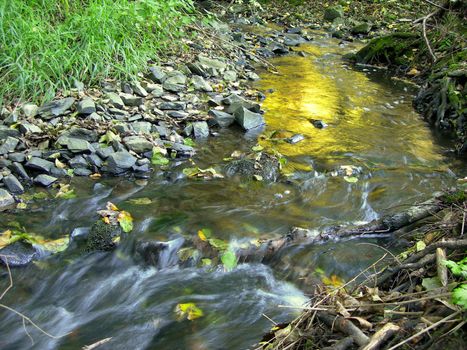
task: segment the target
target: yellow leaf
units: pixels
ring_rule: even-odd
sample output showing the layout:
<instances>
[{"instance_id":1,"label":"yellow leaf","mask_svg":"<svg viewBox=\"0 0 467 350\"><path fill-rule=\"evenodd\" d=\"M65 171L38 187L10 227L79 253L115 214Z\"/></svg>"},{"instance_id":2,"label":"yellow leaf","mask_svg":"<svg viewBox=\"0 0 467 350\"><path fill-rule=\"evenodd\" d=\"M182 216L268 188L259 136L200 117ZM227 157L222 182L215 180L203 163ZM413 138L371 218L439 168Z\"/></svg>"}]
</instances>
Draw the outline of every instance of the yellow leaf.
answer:
<instances>
[{"instance_id":1,"label":"yellow leaf","mask_svg":"<svg viewBox=\"0 0 467 350\"><path fill-rule=\"evenodd\" d=\"M66 167L67 166L63 163L57 158L55 160L55 166L60 169L65 169Z\"/></svg>"},{"instance_id":2,"label":"yellow leaf","mask_svg":"<svg viewBox=\"0 0 467 350\"><path fill-rule=\"evenodd\" d=\"M207 238L201 229L200 231L199 229L198 234L199 238L203 241L207 241Z\"/></svg>"},{"instance_id":3,"label":"yellow leaf","mask_svg":"<svg viewBox=\"0 0 467 350\"><path fill-rule=\"evenodd\" d=\"M179 320L183 320L185 318L191 321L201 317L203 316L203 311L199 308L197 307L195 303L181 303L176 305L175 311Z\"/></svg>"},{"instance_id":4,"label":"yellow leaf","mask_svg":"<svg viewBox=\"0 0 467 350\"><path fill-rule=\"evenodd\" d=\"M11 237L11 232L12 231L8 230L0 234L0 249L8 245L10 241Z\"/></svg>"},{"instance_id":5,"label":"yellow leaf","mask_svg":"<svg viewBox=\"0 0 467 350\"><path fill-rule=\"evenodd\" d=\"M107 208L110 210L115 211L119 211L118 207L114 204L110 202L107 203Z\"/></svg>"},{"instance_id":6,"label":"yellow leaf","mask_svg":"<svg viewBox=\"0 0 467 350\"><path fill-rule=\"evenodd\" d=\"M93 173L95 174L91 174L89 177L92 179L100 179L102 175L98 173Z\"/></svg>"},{"instance_id":7,"label":"yellow leaf","mask_svg":"<svg viewBox=\"0 0 467 350\"><path fill-rule=\"evenodd\" d=\"M110 220L109 217L103 217L103 220L105 224L110 224Z\"/></svg>"}]
</instances>

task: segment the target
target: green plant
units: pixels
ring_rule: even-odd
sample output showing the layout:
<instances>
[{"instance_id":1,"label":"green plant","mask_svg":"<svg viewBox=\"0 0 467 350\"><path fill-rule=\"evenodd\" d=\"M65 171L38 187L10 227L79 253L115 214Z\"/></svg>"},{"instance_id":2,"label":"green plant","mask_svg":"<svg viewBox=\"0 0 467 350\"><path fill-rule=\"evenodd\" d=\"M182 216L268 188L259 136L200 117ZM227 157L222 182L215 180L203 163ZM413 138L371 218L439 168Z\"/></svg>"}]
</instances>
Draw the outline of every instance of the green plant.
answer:
<instances>
[{"instance_id":1,"label":"green plant","mask_svg":"<svg viewBox=\"0 0 467 350\"><path fill-rule=\"evenodd\" d=\"M461 280L465 282L467 279L467 256L460 261L456 262L449 260L445 261L445 265L449 268L452 274L457 277L461 278ZM467 310L467 283L460 283L457 287L453 289L452 294L452 299L454 304L461 306L465 310Z\"/></svg>"},{"instance_id":2,"label":"green plant","mask_svg":"<svg viewBox=\"0 0 467 350\"><path fill-rule=\"evenodd\" d=\"M117 79L133 75L144 68L149 60L158 60L158 55L164 50L178 48L174 39L185 35L184 26L192 21L193 5L191 0L140 0L136 1L122 0L9 0L0 2L0 106L3 100L10 102L14 99L35 99L39 102L53 98L59 89L68 89L76 79L93 85L109 76Z\"/></svg>"}]
</instances>

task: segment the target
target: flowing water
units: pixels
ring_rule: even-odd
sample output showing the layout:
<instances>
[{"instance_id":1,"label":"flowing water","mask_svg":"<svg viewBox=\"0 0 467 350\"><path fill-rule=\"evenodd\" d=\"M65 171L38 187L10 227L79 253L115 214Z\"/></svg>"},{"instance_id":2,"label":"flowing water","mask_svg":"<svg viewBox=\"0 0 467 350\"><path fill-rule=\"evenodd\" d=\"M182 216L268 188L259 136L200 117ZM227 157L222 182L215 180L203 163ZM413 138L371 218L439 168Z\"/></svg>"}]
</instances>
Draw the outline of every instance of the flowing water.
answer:
<instances>
[{"instance_id":1,"label":"flowing water","mask_svg":"<svg viewBox=\"0 0 467 350\"><path fill-rule=\"evenodd\" d=\"M95 212L109 200L133 214L136 225L132 235L169 242L169 248L157 269L141 265L122 249L112 253L71 253L43 260L27 268L13 270L14 287L1 301L24 313L53 335L68 334L60 339L49 338L28 325L28 331L34 340L32 345L18 315L0 310L0 349L77 349L107 337L113 339L98 349L245 349L251 347L272 324L263 314L277 322L290 321L298 312L291 308L279 308L279 304L298 306L303 304L314 278L324 275L346 280L352 277L385 253L373 243L396 249L397 242L388 237L292 247L268 264L246 263L227 273L222 269L179 268L172 263L184 236L195 235L201 228L210 228L215 236L235 244L243 239L276 237L284 234L293 226L319 229L331 225L370 221L403 205L428 198L435 191L455 183L456 176L465 176L465 169L461 161L447 156L448 146L430 130L411 107L412 91L408 86L385 76L385 72L366 67L352 68L343 63L342 55L356 47L344 45L317 32L315 41L299 48L305 53L272 59L280 74L262 72L259 88L269 92L263 105L267 124L265 130L244 134L237 129L222 130L220 135L198 144L199 152L193 160L201 168L220 166L233 151L248 151L259 142L264 147L278 151L289 160L284 169L289 176L286 182L267 184L257 181L242 181L238 179L187 180L180 171L191 164L187 161L172 164L168 171L158 172L146 183L117 179L104 179L98 182L75 178L72 184L79 196L73 199L38 202L26 213L2 214L0 229L6 229L11 221L16 221L30 232L49 237L60 237L78 227L89 227L96 219ZM193 302L204 311L204 316L193 321L177 321L174 311L176 304ZM337 172L341 166L351 166L360 173L346 178ZM301 133L306 139L296 144L290 144L283 139ZM323 120L329 127L320 129L313 126L312 120ZM152 203L140 206L133 199L150 198ZM2 274L1 288L7 287L6 275Z\"/></svg>"}]
</instances>

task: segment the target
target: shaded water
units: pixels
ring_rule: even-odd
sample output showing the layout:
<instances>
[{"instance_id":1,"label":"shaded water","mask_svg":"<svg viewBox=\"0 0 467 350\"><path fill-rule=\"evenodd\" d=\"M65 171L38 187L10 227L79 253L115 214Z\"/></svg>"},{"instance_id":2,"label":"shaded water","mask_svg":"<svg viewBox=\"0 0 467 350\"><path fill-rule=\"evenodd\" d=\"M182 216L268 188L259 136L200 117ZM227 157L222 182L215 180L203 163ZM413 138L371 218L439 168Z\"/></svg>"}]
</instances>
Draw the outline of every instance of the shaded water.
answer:
<instances>
[{"instance_id":1,"label":"shaded water","mask_svg":"<svg viewBox=\"0 0 467 350\"><path fill-rule=\"evenodd\" d=\"M192 165L188 162L173 163L168 171L157 173L146 183L136 183L123 179L105 179L97 183L87 179L72 180L79 197L70 200L38 202L27 214L2 214L0 229L8 227L7 222L16 220L29 231L49 237L58 237L71 232L74 228L90 226L96 218L94 212L110 200L134 215L136 226L132 235L171 242L170 253L161 269L140 266L124 249L115 253L73 254L42 261L29 268L14 270L15 286L2 301L25 313L52 334L70 334L60 339L51 339L28 327L36 343L32 346L16 314L0 311L1 349L75 349L110 336L113 340L99 349L245 349L252 345L272 325L263 314L279 322L290 320L295 314L292 309L278 308L277 304L302 305L309 287L305 280L318 268L347 280L384 254L379 248L365 243L393 244L390 238L331 242L317 246L293 246L268 266L261 264L242 264L231 272L190 268L182 269L168 264L179 246L180 237L194 235L201 228L210 228L216 237L232 241L244 238L269 238L282 235L292 226L312 228L371 220L402 205L427 198L434 191L454 183L456 176L466 175L461 162L445 156L447 149L440 139L435 138L411 106L412 93L408 87L384 77L384 73L365 68L358 70L347 67L340 58L353 47L341 47L337 41L317 34L316 41L299 48L309 54L305 57L295 55L274 59L280 75L263 72L259 87L264 90L272 89L264 103L267 124L259 143L282 153L289 161L284 170L290 174L289 181L271 184L233 179L194 181L183 178L181 170ZM237 129L223 130L220 136L199 144L200 150L194 160L198 167L219 166L234 150L247 151L257 143L258 133L244 134ZM204 317L193 321L177 322L174 311L177 303L195 302L204 312ZM349 183L340 175L332 174L344 164L361 168L357 183ZM306 140L294 145L278 139L302 133ZM329 125L326 129L315 129L310 119L321 119ZM136 205L131 199L151 198L150 205ZM2 277L2 290L6 282Z\"/></svg>"}]
</instances>

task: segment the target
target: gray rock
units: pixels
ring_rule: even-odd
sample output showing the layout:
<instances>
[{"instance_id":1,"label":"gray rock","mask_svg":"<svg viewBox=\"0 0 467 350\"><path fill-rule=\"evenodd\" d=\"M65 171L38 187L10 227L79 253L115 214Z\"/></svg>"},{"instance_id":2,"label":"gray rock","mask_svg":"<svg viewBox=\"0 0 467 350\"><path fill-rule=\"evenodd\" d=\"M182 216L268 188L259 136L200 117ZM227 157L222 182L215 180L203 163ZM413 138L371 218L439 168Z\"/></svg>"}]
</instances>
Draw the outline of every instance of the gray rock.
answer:
<instances>
[{"instance_id":1,"label":"gray rock","mask_svg":"<svg viewBox=\"0 0 467 350\"><path fill-rule=\"evenodd\" d=\"M208 75L206 71L201 65L200 63L187 63L187 67L193 74L204 77L207 77Z\"/></svg>"},{"instance_id":2,"label":"gray rock","mask_svg":"<svg viewBox=\"0 0 467 350\"><path fill-rule=\"evenodd\" d=\"M29 175L26 171L22 164L17 162L13 162L11 165L10 169L17 175L22 179L25 180L29 181L30 179Z\"/></svg>"},{"instance_id":3,"label":"gray rock","mask_svg":"<svg viewBox=\"0 0 467 350\"><path fill-rule=\"evenodd\" d=\"M82 168L82 167L86 168L88 167L88 163L86 159L81 155L79 155L74 157L68 161L69 166L74 169L78 168Z\"/></svg>"},{"instance_id":4,"label":"gray rock","mask_svg":"<svg viewBox=\"0 0 467 350\"><path fill-rule=\"evenodd\" d=\"M164 142L168 147L170 149L176 152L177 153L177 157L191 157L195 154L195 150L193 147L179 143L171 142Z\"/></svg>"},{"instance_id":5,"label":"gray rock","mask_svg":"<svg viewBox=\"0 0 467 350\"><path fill-rule=\"evenodd\" d=\"M84 242L86 241L88 237L90 232L90 228L88 227L78 227L74 229L70 235L70 239L77 242Z\"/></svg>"},{"instance_id":6,"label":"gray rock","mask_svg":"<svg viewBox=\"0 0 467 350\"><path fill-rule=\"evenodd\" d=\"M77 127L72 127L72 128L62 133L60 136L65 136L71 138L75 138L85 140L91 142L96 142L98 139L98 134L96 130L91 130L83 128Z\"/></svg>"},{"instance_id":7,"label":"gray rock","mask_svg":"<svg viewBox=\"0 0 467 350\"><path fill-rule=\"evenodd\" d=\"M199 58L198 59L200 63L200 64L206 67L221 70L225 70L227 66L226 63L216 59L212 59L201 55L197 57Z\"/></svg>"},{"instance_id":8,"label":"gray rock","mask_svg":"<svg viewBox=\"0 0 467 350\"><path fill-rule=\"evenodd\" d=\"M122 235L123 231L119 225L109 225L105 223L101 220L97 220L93 225L90 230L89 234L87 238L87 244L86 249L89 251L108 251L112 250L116 248L116 244L113 240L114 238Z\"/></svg>"},{"instance_id":9,"label":"gray rock","mask_svg":"<svg viewBox=\"0 0 467 350\"><path fill-rule=\"evenodd\" d=\"M247 72L246 75L249 80L255 81L260 79L259 75L254 72Z\"/></svg>"},{"instance_id":10,"label":"gray rock","mask_svg":"<svg viewBox=\"0 0 467 350\"><path fill-rule=\"evenodd\" d=\"M97 149L96 152L99 157L103 159L107 159L111 154L115 153L114 149L113 148L109 146L110 147L102 147Z\"/></svg>"},{"instance_id":11,"label":"gray rock","mask_svg":"<svg viewBox=\"0 0 467 350\"><path fill-rule=\"evenodd\" d=\"M20 194L24 192L24 188L17 178L12 174L8 175L9 176L4 177L3 181L6 187L11 193Z\"/></svg>"},{"instance_id":12,"label":"gray rock","mask_svg":"<svg viewBox=\"0 0 467 350\"><path fill-rule=\"evenodd\" d=\"M39 108L38 113L39 114L51 114L54 116L60 116L65 114L73 105L75 101L75 99L71 97L70 97L50 102Z\"/></svg>"},{"instance_id":13,"label":"gray rock","mask_svg":"<svg viewBox=\"0 0 467 350\"><path fill-rule=\"evenodd\" d=\"M143 88L139 82L133 82L131 85L132 88L135 94L141 97L146 97L148 96L148 92Z\"/></svg>"},{"instance_id":14,"label":"gray rock","mask_svg":"<svg viewBox=\"0 0 467 350\"><path fill-rule=\"evenodd\" d=\"M165 80L167 76L165 72L163 71L161 67L155 66L149 68L149 78L156 83L163 83Z\"/></svg>"},{"instance_id":15,"label":"gray rock","mask_svg":"<svg viewBox=\"0 0 467 350\"><path fill-rule=\"evenodd\" d=\"M15 113L11 113L8 117L4 119L3 124L8 126L12 126L14 124L18 123L18 121L19 119L17 114Z\"/></svg>"},{"instance_id":16,"label":"gray rock","mask_svg":"<svg viewBox=\"0 0 467 350\"><path fill-rule=\"evenodd\" d=\"M211 92L214 90L213 89L209 83L205 81L203 77L198 75L194 75L192 78L192 82L193 86L196 90L198 90L206 92Z\"/></svg>"},{"instance_id":17,"label":"gray rock","mask_svg":"<svg viewBox=\"0 0 467 350\"><path fill-rule=\"evenodd\" d=\"M130 123L130 127L134 132L139 133L146 134L150 134L152 130L152 125L151 123L142 121L143 122L135 122L131 124Z\"/></svg>"},{"instance_id":18,"label":"gray rock","mask_svg":"<svg viewBox=\"0 0 467 350\"><path fill-rule=\"evenodd\" d=\"M88 115L93 113L96 112L96 107L94 102L91 97L86 97L77 103L77 112L80 114Z\"/></svg>"},{"instance_id":19,"label":"gray rock","mask_svg":"<svg viewBox=\"0 0 467 350\"><path fill-rule=\"evenodd\" d=\"M13 162L17 162L21 163L24 162L26 157L24 153L17 152L15 153L10 153L7 158Z\"/></svg>"},{"instance_id":20,"label":"gray rock","mask_svg":"<svg viewBox=\"0 0 467 350\"><path fill-rule=\"evenodd\" d=\"M88 176L92 174L92 171L86 168L76 168L75 170L74 168L73 174L76 176Z\"/></svg>"},{"instance_id":21,"label":"gray rock","mask_svg":"<svg viewBox=\"0 0 467 350\"><path fill-rule=\"evenodd\" d=\"M35 259L39 257L39 255L35 248L28 242L18 241L3 248L0 257L0 262L5 265L8 264L9 267L23 267L27 265Z\"/></svg>"},{"instance_id":22,"label":"gray rock","mask_svg":"<svg viewBox=\"0 0 467 350\"><path fill-rule=\"evenodd\" d=\"M297 34L286 34L284 40L284 44L288 46L298 46L301 44L305 43L306 41L304 38Z\"/></svg>"},{"instance_id":23,"label":"gray rock","mask_svg":"<svg viewBox=\"0 0 467 350\"><path fill-rule=\"evenodd\" d=\"M102 160L97 154L93 153L94 154L85 155L85 158L87 162L91 165L96 168L100 168L102 165Z\"/></svg>"},{"instance_id":24,"label":"gray rock","mask_svg":"<svg viewBox=\"0 0 467 350\"><path fill-rule=\"evenodd\" d=\"M133 95L124 93L123 92L120 96L124 104L127 106L133 107L142 105L143 103L143 98L138 96Z\"/></svg>"},{"instance_id":25,"label":"gray rock","mask_svg":"<svg viewBox=\"0 0 467 350\"><path fill-rule=\"evenodd\" d=\"M75 153L94 152L95 150L89 142L85 140L72 137L60 137L58 141L56 142L67 147L71 152Z\"/></svg>"},{"instance_id":26,"label":"gray rock","mask_svg":"<svg viewBox=\"0 0 467 350\"><path fill-rule=\"evenodd\" d=\"M1 188L0 189L0 210L4 209L9 206L15 203L15 201L14 199L9 192ZM2 249L2 253L3 255L3 251Z\"/></svg>"},{"instance_id":27,"label":"gray rock","mask_svg":"<svg viewBox=\"0 0 467 350\"><path fill-rule=\"evenodd\" d=\"M335 19L344 17L344 12L342 7L340 6L333 6L335 7L330 7L325 10L324 15L324 20L332 22Z\"/></svg>"},{"instance_id":28,"label":"gray rock","mask_svg":"<svg viewBox=\"0 0 467 350\"><path fill-rule=\"evenodd\" d=\"M168 111L167 114L169 116L172 118L181 119L187 118L189 115L188 113L180 111Z\"/></svg>"},{"instance_id":29,"label":"gray rock","mask_svg":"<svg viewBox=\"0 0 467 350\"><path fill-rule=\"evenodd\" d=\"M160 85L156 85L151 91L151 95L155 97L161 97L164 93L163 87Z\"/></svg>"},{"instance_id":30,"label":"gray rock","mask_svg":"<svg viewBox=\"0 0 467 350\"><path fill-rule=\"evenodd\" d=\"M289 52L289 48L287 46L277 43L274 42L268 46L268 49L274 53L275 54L286 54Z\"/></svg>"},{"instance_id":31,"label":"gray rock","mask_svg":"<svg viewBox=\"0 0 467 350\"><path fill-rule=\"evenodd\" d=\"M23 112L26 117L29 118L35 117L37 115L39 108L37 105L31 103L27 103L22 106L22 108Z\"/></svg>"},{"instance_id":32,"label":"gray rock","mask_svg":"<svg viewBox=\"0 0 467 350\"><path fill-rule=\"evenodd\" d=\"M125 108L124 107L125 105L121 97L117 94L113 92L108 92L106 95L106 96L109 100L110 104L119 109Z\"/></svg>"},{"instance_id":33,"label":"gray rock","mask_svg":"<svg viewBox=\"0 0 467 350\"><path fill-rule=\"evenodd\" d=\"M168 91L173 92L180 92L184 90L185 89L186 81L186 76L182 73L178 71L174 71L169 73L169 74L163 83L163 88Z\"/></svg>"},{"instance_id":34,"label":"gray rock","mask_svg":"<svg viewBox=\"0 0 467 350\"><path fill-rule=\"evenodd\" d=\"M128 148L129 149L137 153L144 153L144 152L152 150L153 146L153 144L145 138L144 137L136 136L131 136L124 138L123 141Z\"/></svg>"},{"instance_id":35,"label":"gray rock","mask_svg":"<svg viewBox=\"0 0 467 350\"><path fill-rule=\"evenodd\" d=\"M42 129L38 127L38 126L28 122L24 121L19 125L19 128L22 134L38 134L42 133Z\"/></svg>"},{"instance_id":36,"label":"gray rock","mask_svg":"<svg viewBox=\"0 0 467 350\"><path fill-rule=\"evenodd\" d=\"M259 160L255 157L247 157L232 161L227 164L224 170L227 176L233 176L238 175L244 177L253 178L253 176L260 176L264 181L271 182L277 181L280 175L280 165L278 160L274 157L270 156L263 152Z\"/></svg>"},{"instance_id":37,"label":"gray rock","mask_svg":"<svg viewBox=\"0 0 467 350\"><path fill-rule=\"evenodd\" d=\"M238 77L237 72L236 72L232 70L228 70L224 73L223 78L224 80L229 82L233 82L237 80Z\"/></svg>"},{"instance_id":38,"label":"gray rock","mask_svg":"<svg viewBox=\"0 0 467 350\"><path fill-rule=\"evenodd\" d=\"M322 120L318 120L312 119L310 121L314 126L315 127L319 129L322 129L327 127L328 125L324 122Z\"/></svg>"},{"instance_id":39,"label":"gray rock","mask_svg":"<svg viewBox=\"0 0 467 350\"><path fill-rule=\"evenodd\" d=\"M304 140L305 139L304 135L300 134L296 134L287 139L287 142L291 144L295 144Z\"/></svg>"},{"instance_id":40,"label":"gray rock","mask_svg":"<svg viewBox=\"0 0 467 350\"><path fill-rule=\"evenodd\" d=\"M260 126L264 124L264 120L262 115L258 113L254 113L247 109L243 107L238 109L234 112L235 120L244 130L249 130Z\"/></svg>"},{"instance_id":41,"label":"gray rock","mask_svg":"<svg viewBox=\"0 0 467 350\"><path fill-rule=\"evenodd\" d=\"M20 137L20 133L18 130L10 128L4 125L0 125L0 139L4 139L8 137L8 136L15 137Z\"/></svg>"},{"instance_id":42,"label":"gray rock","mask_svg":"<svg viewBox=\"0 0 467 350\"><path fill-rule=\"evenodd\" d=\"M218 125L221 127L227 127L234 123L235 118L233 115L220 111L213 109L209 111L208 115L212 117L211 122L212 120L212 125Z\"/></svg>"},{"instance_id":43,"label":"gray rock","mask_svg":"<svg viewBox=\"0 0 467 350\"><path fill-rule=\"evenodd\" d=\"M208 125L206 121L197 121L192 124L193 126L193 133L196 139L203 138L205 138L209 136L209 129Z\"/></svg>"},{"instance_id":44,"label":"gray rock","mask_svg":"<svg viewBox=\"0 0 467 350\"><path fill-rule=\"evenodd\" d=\"M260 105L256 103L246 100L243 98L235 94L232 94L222 100L222 103L228 106L225 111L228 113L234 113L239 107L243 107L253 112L258 113L260 110Z\"/></svg>"},{"instance_id":45,"label":"gray rock","mask_svg":"<svg viewBox=\"0 0 467 350\"><path fill-rule=\"evenodd\" d=\"M116 171L110 171L114 173L119 173L121 169L125 170L130 168L135 164L137 159L129 153L127 152L122 151L111 154L107 159L107 164L110 170L114 170Z\"/></svg>"},{"instance_id":46,"label":"gray rock","mask_svg":"<svg viewBox=\"0 0 467 350\"><path fill-rule=\"evenodd\" d=\"M360 23L362 24L358 24L351 28L351 33L355 35L360 34L367 34L370 32L371 28L371 24L367 23Z\"/></svg>"},{"instance_id":47,"label":"gray rock","mask_svg":"<svg viewBox=\"0 0 467 350\"><path fill-rule=\"evenodd\" d=\"M64 177L68 176L67 170L59 168L58 168L55 166L53 166L50 171L50 175L51 175L58 178L60 177Z\"/></svg>"},{"instance_id":48,"label":"gray rock","mask_svg":"<svg viewBox=\"0 0 467 350\"><path fill-rule=\"evenodd\" d=\"M6 154L14 151L19 142L19 140L15 138L8 136L7 138L2 141L0 141L0 155L2 154Z\"/></svg>"},{"instance_id":49,"label":"gray rock","mask_svg":"<svg viewBox=\"0 0 467 350\"><path fill-rule=\"evenodd\" d=\"M26 167L43 172L47 173L50 172L51 166L52 168L55 164L51 162L37 157L33 157L26 163Z\"/></svg>"},{"instance_id":50,"label":"gray rock","mask_svg":"<svg viewBox=\"0 0 467 350\"><path fill-rule=\"evenodd\" d=\"M184 102L162 102L158 107L159 109L164 110L185 110L186 108L186 103Z\"/></svg>"},{"instance_id":51,"label":"gray rock","mask_svg":"<svg viewBox=\"0 0 467 350\"><path fill-rule=\"evenodd\" d=\"M58 179L52 176L44 174L41 174L34 178L34 183L41 186L46 187L48 187L58 180Z\"/></svg>"}]
</instances>

